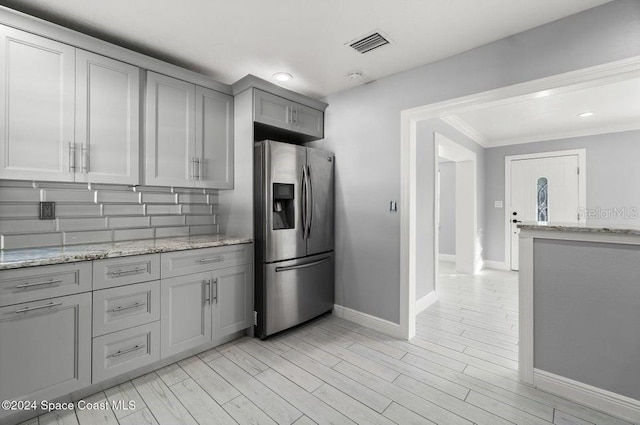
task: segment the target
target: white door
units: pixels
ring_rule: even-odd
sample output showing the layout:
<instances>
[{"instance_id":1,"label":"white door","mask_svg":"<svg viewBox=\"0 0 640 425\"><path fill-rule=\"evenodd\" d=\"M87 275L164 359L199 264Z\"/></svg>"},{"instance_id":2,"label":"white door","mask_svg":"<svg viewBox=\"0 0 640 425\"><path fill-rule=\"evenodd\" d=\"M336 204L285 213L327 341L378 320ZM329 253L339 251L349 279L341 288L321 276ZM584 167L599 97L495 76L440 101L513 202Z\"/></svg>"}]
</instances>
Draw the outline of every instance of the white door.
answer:
<instances>
[{"instance_id":1,"label":"white door","mask_svg":"<svg viewBox=\"0 0 640 425\"><path fill-rule=\"evenodd\" d=\"M139 181L139 71L137 67L78 49L76 59L76 138L79 167L76 171L76 181L87 182L137 185Z\"/></svg>"},{"instance_id":2,"label":"white door","mask_svg":"<svg viewBox=\"0 0 640 425\"><path fill-rule=\"evenodd\" d=\"M195 135L195 85L179 80L151 72L147 72L146 134L145 138L146 158L146 179L145 184L152 185L192 187L195 183L196 168Z\"/></svg>"},{"instance_id":3,"label":"white door","mask_svg":"<svg viewBox=\"0 0 640 425\"><path fill-rule=\"evenodd\" d=\"M511 202L509 213L511 236L511 270L519 270L519 257L519 230L516 225L520 222L551 222L574 223L579 222L579 161L578 154L571 155L517 160L511 161L510 196Z\"/></svg>"},{"instance_id":4,"label":"white door","mask_svg":"<svg viewBox=\"0 0 640 425\"><path fill-rule=\"evenodd\" d=\"M224 189L233 189L233 165L234 157L233 134L233 97L228 95L198 86L196 90L196 153L199 165L197 187Z\"/></svg>"},{"instance_id":5,"label":"white door","mask_svg":"<svg viewBox=\"0 0 640 425\"><path fill-rule=\"evenodd\" d=\"M74 170L70 167L74 137L75 48L70 46L0 25L0 178L34 180L74 181Z\"/></svg>"}]
</instances>

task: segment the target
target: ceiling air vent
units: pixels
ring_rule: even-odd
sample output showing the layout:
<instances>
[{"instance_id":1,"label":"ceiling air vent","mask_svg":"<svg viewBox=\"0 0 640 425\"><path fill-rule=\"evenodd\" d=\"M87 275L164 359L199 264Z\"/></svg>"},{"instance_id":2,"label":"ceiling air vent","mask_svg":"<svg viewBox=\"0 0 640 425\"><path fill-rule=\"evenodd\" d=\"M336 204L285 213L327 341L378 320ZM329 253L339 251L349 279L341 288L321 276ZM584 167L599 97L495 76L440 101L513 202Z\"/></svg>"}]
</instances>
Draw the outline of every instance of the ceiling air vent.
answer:
<instances>
[{"instance_id":1,"label":"ceiling air vent","mask_svg":"<svg viewBox=\"0 0 640 425\"><path fill-rule=\"evenodd\" d=\"M391 42L386 38L379 32L375 32L362 38L349 43L349 46L357 51L362 54L366 53L372 50L388 44Z\"/></svg>"}]
</instances>

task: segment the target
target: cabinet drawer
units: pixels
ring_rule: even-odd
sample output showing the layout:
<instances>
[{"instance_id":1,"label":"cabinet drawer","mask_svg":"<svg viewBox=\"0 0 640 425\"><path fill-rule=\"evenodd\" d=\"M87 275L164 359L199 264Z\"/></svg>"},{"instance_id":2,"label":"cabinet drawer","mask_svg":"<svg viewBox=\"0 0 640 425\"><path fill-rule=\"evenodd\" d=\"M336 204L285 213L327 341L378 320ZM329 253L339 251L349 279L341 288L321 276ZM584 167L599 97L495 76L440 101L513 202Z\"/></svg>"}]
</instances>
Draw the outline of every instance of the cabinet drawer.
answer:
<instances>
[{"instance_id":1,"label":"cabinet drawer","mask_svg":"<svg viewBox=\"0 0 640 425\"><path fill-rule=\"evenodd\" d=\"M154 281L101 290L93 292L93 335L97 336L133 327L139 325L152 322L160 319L160 281Z\"/></svg>"},{"instance_id":2,"label":"cabinet drawer","mask_svg":"<svg viewBox=\"0 0 640 425\"><path fill-rule=\"evenodd\" d=\"M91 262L78 262L74 263L49 266L42 266L0 271L0 306L74 294L92 290L91 275Z\"/></svg>"},{"instance_id":3,"label":"cabinet drawer","mask_svg":"<svg viewBox=\"0 0 640 425\"><path fill-rule=\"evenodd\" d=\"M234 266L251 263L253 253L252 248L252 244L242 244L219 247L198 249L177 252L163 253L161 262L162 272L162 278L165 278L219 269Z\"/></svg>"},{"instance_id":4,"label":"cabinet drawer","mask_svg":"<svg viewBox=\"0 0 640 425\"><path fill-rule=\"evenodd\" d=\"M160 278L160 254L151 254L149 255L143 255L97 260L93 262L93 285L94 289L102 289L125 285L129 284L156 280Z\"/></svg>"},{"instance_id":5,"label":"cabinet drawer","mask_svg":"<svg viewBox=\"0 0 640 425\"><path fill-rule=\"evenodd\" d=\"M98 382L136 369L159 360L160 356L160 321L152 323L93 338L93 358L93 384Z\"/></svg>"}]
</instances>

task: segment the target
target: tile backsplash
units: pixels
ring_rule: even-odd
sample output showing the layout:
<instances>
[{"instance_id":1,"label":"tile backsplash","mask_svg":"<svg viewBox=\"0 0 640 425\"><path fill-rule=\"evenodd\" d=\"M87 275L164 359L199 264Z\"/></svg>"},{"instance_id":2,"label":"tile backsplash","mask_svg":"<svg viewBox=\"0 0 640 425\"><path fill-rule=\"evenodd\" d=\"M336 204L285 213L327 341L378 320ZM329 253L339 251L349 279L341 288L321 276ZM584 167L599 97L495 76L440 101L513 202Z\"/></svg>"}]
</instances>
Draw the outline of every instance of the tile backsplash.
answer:
<instances>
[{"instance_id":1,"label":"tile backsplash","mask_svg":"<svg viewBox=\"0 0 640 425\"><path fill-rule=\"evenodd\" d=\"M80 244L219 233L217 218L218 191L206 189L113 185L97 184L40 182L0 180L0 236L2 249L29 248ZM52 220L40 220L39 218L39 201L52 201L56 203L56 218Z\"/></svg>"}]
</instances>

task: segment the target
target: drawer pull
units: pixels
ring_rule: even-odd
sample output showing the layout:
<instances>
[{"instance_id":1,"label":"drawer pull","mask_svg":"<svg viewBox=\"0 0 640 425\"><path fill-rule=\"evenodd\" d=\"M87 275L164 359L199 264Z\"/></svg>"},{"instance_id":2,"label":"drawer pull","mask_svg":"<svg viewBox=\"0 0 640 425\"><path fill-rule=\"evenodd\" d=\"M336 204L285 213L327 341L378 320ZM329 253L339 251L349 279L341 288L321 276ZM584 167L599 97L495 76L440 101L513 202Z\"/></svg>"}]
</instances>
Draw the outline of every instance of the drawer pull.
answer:
<instances>
[{"instance_id":1,"label":"drawer pull","mask_svg":"<svg viewBox=\"0 0 640 425\"><path fill-rule=\"evenodd\" d=\"M145 303L136 302L136 303L126 306L120 306L116 307L111 310L113 312L117 312L121 311L135 308L140 307L145 305Z\"/></svg>"},{"instance_id":2,"label":"drawer pull","mask_svg":"<svg viewBox=\"0 0 640 425\"><path fill-rule=\"evenodd\" d=\"M222 256L217 256L219 257L207 258L203 258L199 260L198 259L199 263L203 264L215 262L219 262L224 261L224 257Z\"/></svg>"},{"instance_id":3,"label":"drawer pull","mask_svg":"<svg viewBox=\"0 0 640 425\"><path fill-rule=\"evenodd\" d=\"M63 283L61 279L52 279L48 281L47 281L31 283L27 283L14 286L17 288L21 289L28 288L38 286L46 285L50 285L59 283Z\"/></svg>"},{"instance_id":4,"label":"drawer pull","mask_svg":"<svg viewBox=\"0 0 640 425\"><path fill-rule=\"evenodd\" d=\"M132 347L127 349L119 350L116 352L112 354L107 356L108 357L118 357L128 353L136 351L145 348L145 345L136 345Z\"/></svg>"},{"instance_id":5,"label":"drawer pull","mask_svg":"<svg viewBox=\"0 0 640 425\"><path fill-rule=\"evenodd\" d=\"M53 303L53 302L48 304L34 307L26 307L15 311L15 313L24 313L37 310L49 308L50 308L64 304L60 302L58 303Z\"/></svg>"},{"instance_id":6,"label":"drawer pull","mask_svg":"<svg viewBox=\"0 0 640 425\"><path fill-rule=\"evenodd\" d=\"M147 267L139 267L141 268L137 268L128 270L118 270L108 273L112 275L119 276L129 274L139 273L140 272L147 271Z\"/></svg>"}]
</instances>

